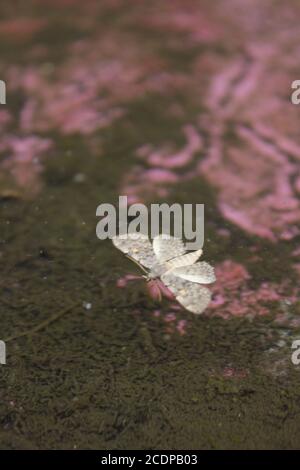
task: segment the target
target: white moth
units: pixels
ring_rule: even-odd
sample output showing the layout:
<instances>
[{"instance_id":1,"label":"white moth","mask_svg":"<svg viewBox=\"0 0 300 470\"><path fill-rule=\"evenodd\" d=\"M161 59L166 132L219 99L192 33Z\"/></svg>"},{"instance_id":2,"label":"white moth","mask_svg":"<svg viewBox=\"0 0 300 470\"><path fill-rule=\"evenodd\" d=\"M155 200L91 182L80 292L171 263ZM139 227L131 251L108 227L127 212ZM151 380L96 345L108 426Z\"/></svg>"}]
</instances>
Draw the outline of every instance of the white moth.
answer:
<instances>
[{"instance_id":1,"label":"white moth","mask_svg":"<svg viewBox=\"0 0 300 470\"><path fill-rule=\"evenodd\" d=\"M112 241L115 246L139 265L147 275L145 277L148 281L160 279L175 296L178 302L189 311L196 314L201 314L208 305L211 299L211 293L209 289L199 284L208 284L212 283L216 280L213 267L206 262L197 262L202 253L201 249L188 253L181 239L164 234L154 237L152 245L147 235L136 233L113 237Z\"/></svg>"}]
</instances>

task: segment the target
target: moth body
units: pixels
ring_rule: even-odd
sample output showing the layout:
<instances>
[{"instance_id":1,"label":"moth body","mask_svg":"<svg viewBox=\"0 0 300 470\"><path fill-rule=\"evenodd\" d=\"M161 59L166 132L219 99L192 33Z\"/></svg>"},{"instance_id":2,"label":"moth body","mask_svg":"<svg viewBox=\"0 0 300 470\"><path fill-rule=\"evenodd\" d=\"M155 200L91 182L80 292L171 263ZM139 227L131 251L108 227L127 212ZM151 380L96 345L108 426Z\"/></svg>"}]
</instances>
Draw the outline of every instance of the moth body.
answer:
<instances>
[{"instance_id":1,"label":"moth body","mask_svg":"<svg viewBox=\"0 0 300 470\"><path fill-rule=\"evenodd\" d=\"M201 249L187 254L182 240L164 234L154 237L152 246L147 236L140 234L128 234L126 238L117 236L113 238L113 242L116 247L126 254L141 267L146 274L144 276L147 281L158 281L166 286L175 296L178 302L188 310L196 314L202 313L208 305L211 299L211 293L209 289L200 284L209 284L215 281L215 276L213 267L206 262L196 262L202 254Z\"/></svg>"}]
</instances>

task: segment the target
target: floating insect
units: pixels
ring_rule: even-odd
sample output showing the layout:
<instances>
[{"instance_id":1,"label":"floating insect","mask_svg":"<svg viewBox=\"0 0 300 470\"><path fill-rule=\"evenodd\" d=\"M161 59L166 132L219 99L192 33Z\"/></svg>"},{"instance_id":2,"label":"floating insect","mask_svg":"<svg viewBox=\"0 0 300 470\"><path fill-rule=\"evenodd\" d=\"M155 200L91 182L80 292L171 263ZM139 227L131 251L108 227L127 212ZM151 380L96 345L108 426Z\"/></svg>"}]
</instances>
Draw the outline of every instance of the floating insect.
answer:
<instances>
[{"instance_id":1,"label":"floating insect","mask_svg":"<svg viewBox=\"0 0 300 470\"><path fill-rule=\"evenodd\" d=\"M165 234L157 235L153 240L153 245L146 235L138 233L130 233L125 235L113 237L112 241L114 245L136 263L147 274L143 276L148 282L162 282L174 295L176 299L184 308L193 313L197 314L201 314L208 305L211 299L211 293L209 289L199 284L208 284L212 283L216 280L213 267L206 262L196 262L202 254L202 249L188 253L182 240Z\"/></svg>"}]
</instances>

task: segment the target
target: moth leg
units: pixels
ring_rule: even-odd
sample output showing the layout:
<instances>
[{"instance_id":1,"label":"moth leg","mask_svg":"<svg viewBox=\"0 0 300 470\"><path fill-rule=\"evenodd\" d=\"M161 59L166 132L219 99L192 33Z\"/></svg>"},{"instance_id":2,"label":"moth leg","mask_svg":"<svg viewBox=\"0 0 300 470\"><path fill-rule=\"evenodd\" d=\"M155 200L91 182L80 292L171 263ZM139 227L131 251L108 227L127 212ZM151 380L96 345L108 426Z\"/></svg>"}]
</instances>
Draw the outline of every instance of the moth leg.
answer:
<instances>
[{"instance_id":1,"label":"moth leg","mask_svg":"<svg viewBox=\"0 0 300 470\"><path fill-rule=\"evenodd\" d=\"M155 300L159 302L163 301L162 300L162 293L156 281L152 279L148 279L147 285L147 289L149 293L150 296Z\"/></svg>"}]
</instances>

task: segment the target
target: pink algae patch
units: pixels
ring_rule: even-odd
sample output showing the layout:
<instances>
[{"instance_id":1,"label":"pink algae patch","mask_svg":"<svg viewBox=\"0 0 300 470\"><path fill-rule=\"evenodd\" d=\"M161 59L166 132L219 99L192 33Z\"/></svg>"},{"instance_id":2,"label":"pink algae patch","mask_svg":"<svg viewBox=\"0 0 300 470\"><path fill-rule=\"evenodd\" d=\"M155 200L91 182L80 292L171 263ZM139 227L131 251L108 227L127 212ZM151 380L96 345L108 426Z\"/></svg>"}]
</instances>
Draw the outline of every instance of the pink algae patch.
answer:
<instances>
[{"instance_id":1,"label":"pink algae patch","mask_svg":"<svg viewBox=\"0 0 300 470\"><path fill-rule=\"evenodd\" d=\"M220 60L215 62L206 96L207 114L199 117L199 128L209 136L205 159L199 163L198 171L215 188L219 210L225 218L249 233L273 241L280 240L290 240L300 234L300 212L299 189L300 165L300 141L297 123L299 119L297 107L290 104L287 99L282 99L282 90L290 90L292 64L285 52L286 45L280 36L274 35L271 42L249 41L246 35L242 40L243 45L249 52L249 61L237 54L232 56L226 61ZM298 45L294 41L293 34L285 38L291 50L297 50Z\"/></svg>"},{"instance_id":2,"label":"pink algae patch","mask_svg":"<svg viewBox=\"0 0 300 470\"><path fill-rule=\"evenodd\" d=\"M280 302L287 299L291 302L295 302L299 295L297 288L292 291L291 295L287 296L285 292L291 291L291 287L284 282L279 284L263 282L256 289L249 287L249 281L251 277L244 266L231 260L227 260L216 267L217 282L212 286L213 299L208 310L208 315L216 315L226 319L243 316L252 317L266 315L271 312L270 307L272 302Z\"/></svg>"},{"instance_id":3,"label":"pink algae patch","mask_svg":"<svg viewBox=\"0 0 300 470\"><path fill-rule=\"evenodd\" d=\"M3 132L5 129L6 125L10 123L12 119L10 114L9 114L7 110L3 109L0 109L0 132Z\"/></svg>"},{"instance_id":4,"label":"pink algae patch","mask_svg":"<svg viewBox=\"0 0 300 470\"><path fill-rule=\"evenodd\" d=\"M109 126L118 119L126 114L128 104L133 101L144 96L149 92L170 93L172 89L182 85L180 79L176 86L177 74L164 73L165 64L162 60L153 54L145 54L143 50L130 34L113 31L109 32L104 31L91 39L83 39L72 44L67 48L66 53L67 58L61 66L47 69L38 66L22 67L14 66L9 69L8 74L10 85L13 90L22 89L27 97L21 117L21 128L27 132L57 130L63 134L79 133L85 135L92 134L98 130Z\"/></svg>"},{"instance_id":5,"label":"pink algae patch","mask_svg":"<svg viewBox=\"0 0 300 470\"><path fill-rule=\"evenodd\" d=\"M186 78L189 82L183 92L202 108L198 121L198 140L204 140L203 157L200 161L196 152L190 157L177 152L173 156L168 143L157 150L148 143L140 149L147 165L181 171L181 178L186 177L185 167L194 161L196 170L190 174L191 179L197 173L206 179L215 190L217 205L223 217L246 232L273 241L283 240L288 241L300 235L300 166L299 107L291 105L289 95L292 75L298 76L294 59L299 53L298 39L299 29L296 19L298 8L287 5L274 11L271 4L263 9L258 1L244 8L244 2L236 1L227 2L234 12L229 21L224 22L213 2L204 2L200 10L198 3L193 1L179 2L175 1L157 11L149 6L149 15L137 17L150 29L170 33L166 40L170 48L176 49L187 48L193 43L223 43L226 54L208 51L195 55ZM288 18L288 28L284 32L281 25L281 11L283 17ZM261 31L258 25L258 16L269 25Z\"/></svg>"},{"instance_id":6,"label":"pink algae patch","mask_svg":"<svg viewBox=\"0 0 300 470\"><path fill-rule=\"evenodd\" d=\"M182 130L186 142L181 149L176 151L173 146L166 144L159 148L155 148L150 144L146 144L137 149L136 153L138 158L143 160L146 166L136 165L132 169L123 180L121 190L122 194L128 195L130 203L138 202L146 200L150 200L154 197L165 198L170 194L171 188L186 179L190 179L191 175L186 168L193 161L195 156L203 147L203 141L193 125L185 125ZM181 170L180 175L177 170Z\"/></svg>"},{"instance_id":7,"label":"pink algae patch","mask_svg":"<svg viewBox=\"0 0 300 470\"><path fill-rule=\"evenodd\" d=\"M0 21L0 37L11 40L16 41L20 41L29 40L37 33L43 30L47 23L46 19L38 18L25 18L20 17L16 18L5 20Z\"/></svg>"},{"instance_id":8,"label":"pink algae patch","mask_svg":"<svg viewBox=\"0 0 300 470\"><path fill-rule=\"evenodd\" d=\"M78 31L86 32L84 39L71 43L63 44L65 60L57 64L47 63L47 56L40 64L33 62L31 66L8 66L7 80L13 92L21 90L25 96L25 102L19 116L20 131L29 135L56 130L63 134L79 133L88 136L110 125L126 115L129 104L154 92L173 99L168 111L182 108L182 117L188 114L189 103L199 107L199 114L192 126L188 117L182 127L186 143L177 150L173 142L167 142L157 149L147 141L139 151L145 165L134 167L122 185L133 202L157 196L163 199L169 195L172 185L176 188L182 181L200 174L215 190L217 205L223 217L247 232L273 241L282 240L289 241L300 234L300 143L298 126L299 110L290 103L288 95L292 78L298 70L294 59L299 53L298 38L297 7L289 5L278 6L275 10L271 3L263 7L259 2L229 0L225 4L233 13L225 22L218 5L208 1L198 2L193 0L165 2L132 2L132 11L122 16L125 3L121 0L89 1L84 4L78 0L47 0L47 4L71 9L70 14ZM17 17L0 21L0 36L17 40L26 39L43 30L47 23L41 18ZM156 45L141 41L138 33L141 28L146 28L153 38L162 32L167 52L185 52L195 46L204 46L201 51L193 50L187 69L179 69L169 63ZM120 7L120 23L115 27L98 29L100 15ZM186 104L176 103L173 90L181 92ZM284 17L286 29L279 25ZM43 5L42 0L36 0L37 5ZM265 21L265 29L258 26Z\"/></svg>"},{"instance_id":9,"label":"pink algae patch","mask_svg":"<svg viewBox=\"0 0 300 470\"><path fill-rule=\"evenodd\" d=\"M249 371L246 369L242 369L231 366L225 366L223 370L221 375L225 378L234 378L241 379L245 378L249 375Z\"/></svg>"},{"instance_id":10,"label":"pink algae patch","mask_svg":"<svg viewBox=\"0 0 300 470\"><path fill-rule=\"evenodd\" d=\"M215 42L220 38L220 34L222 29L221 25L221 21L217 22L213 19L209 13L210 8L206 6L199 9L199 5L196 1L186 0L184 3L179 0L174 0L164 4L159 4L159 8L150 9L148 15L144 15L139 18L144 27L148 27L155 31L169 32L180 37L180 39L185 38L184 44L202 44Z\"/></svg>"},{"instance_id":11,"label":"pink algae patch","mask_svg":"<svg viewBox=\"0 0 300 470\"><path fill-rule=\"evenodd\" d=\"M153 149L152 145L147 145L137 150L137 155L144 159L150 167L156 166L160 166L160 168L165 168L174 169L183 167L191 162L196 152L202 149L203 145L202 140L198 133L192 125L186 125L183 129L183 133L186 139L186 144L178 151L172 151L171 146L166 146L161 149Z\"/></svg>"},{"instance_id":12,"label":"pink algae patch","mask_svg":"<svg viewBox=\"0 0 300 470\"><path fill-rule=\"evenodd\" d=\"M48 139L35 137L35 145L32 138L38 134L46 134L54 131L64 135L77 133L89 137L98 131L111 125L117 120L126 115L128 104L150 92L168 94L178 86L182 86L180 74L169 74L163 61L156 55L151 53L145 55L144 50L130 33L105 29L92 36L63 46L66 58L61 64L57 65L47 61L47 48L42 49L40 59L44 61L25 65L9 65L6 71L6 80L11 94L20 92L25 99L16 118L15 134L25 136L20 139L26 147L24 160L20 156L18 139L6 134L10 117L1 110L0 117L0 130L3 134L1 148L7 155L0 167L9 171L18 185L36 191L40 181L38 177L42 169L40 156L45 153ZM178 179L171 170L162 172L160 168L151 168L144 178L143 185L146 181L153 182L161 187L161 196L165 195L164 183L166 178L174 184ZM3 34L7 34L15 28L35 30L33 22L11 21L2 25ZM91 138L86 143L92 153L99 153L99 148L94 149ZM31 156L28 155L31 147ZM110 8L108 4L104 7ZM93 8L97 6L95 2Z\"/></svg>"},{"instance_id":13,"label":"pink algae patch","mask_svg":"<svg viewBox=\"0 0 300 470\"><path fill-rule=\"evenodd\" d=\"M52 146L52 140L43 138L33 135L25 137L9 136L3 139L0 145L0 154L2 153L8 156L1 161L0 168L5 173L9 174L21 188L25 189L28 195L34 195L39 191L41 183L40 178L40 174L42 170L41 158Z\"/></svg>"},{"instance_id":14,"label":"pink algae patch","mask_svg":"<svg viewBox=\"0 0 300 470\"><path fill-rule=\"evenodd\" d=\"M218 135L214 135L212 146L207 156L199 165L199 170L217 190L219 208L224 217L248 232L273 241L279 238L288 240L299 234L300 202L296 197L291 184L291 178L298 172L300 167L291 162L282 154L278 155L272 151L267 158L262 149L256 148L255 142L258 137L252 132L240 129L242 135L248 139L248 143L252 148L241 143L239 147L231 145L225 149Z\"/></svg>"},{"instance_id":15,"label":"pink algae patch","mask_svg":"<svg viewBox=\"0 0 300 470\"><path fill-rule=\"evenodd\" d=\"M217 280L215 285L221 285L226 287L226 289L230 289L235 290L239 288L244 282L250 278L249 274L243 265L237 263L230 260L225 260L222 264L217 266L216 270L216 274Z\"/></svg>"}]
</instances>

